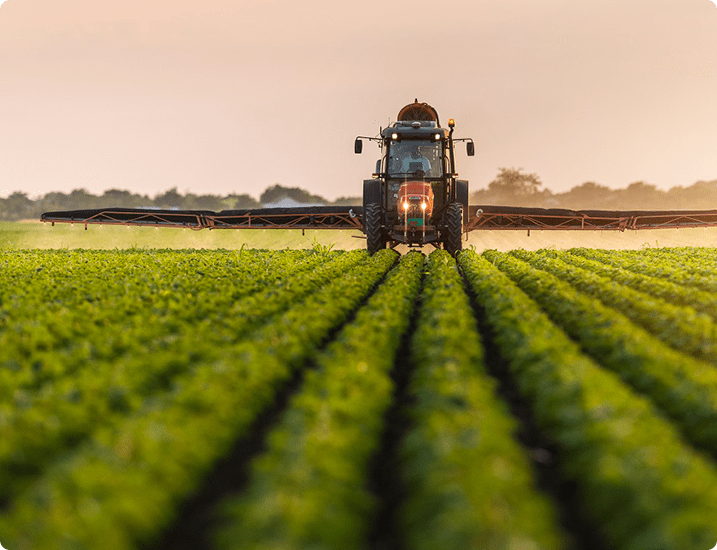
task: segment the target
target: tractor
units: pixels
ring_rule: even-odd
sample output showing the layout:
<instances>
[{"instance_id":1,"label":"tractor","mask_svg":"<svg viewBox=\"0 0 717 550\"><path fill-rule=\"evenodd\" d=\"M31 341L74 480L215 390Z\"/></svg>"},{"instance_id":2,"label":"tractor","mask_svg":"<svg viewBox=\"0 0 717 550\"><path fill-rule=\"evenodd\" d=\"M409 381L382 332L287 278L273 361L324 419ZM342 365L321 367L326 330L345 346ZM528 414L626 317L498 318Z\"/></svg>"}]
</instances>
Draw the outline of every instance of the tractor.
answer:
<instances>
[{"instance_id":1,"label":"tractor","mask_svg":"<svg viewBox=\"0 0 717 550\"><path fill-rule=\"evenodd\" d=\"M474 141L469 138L455 139L453 135L455 124L453 119L448 120L448 129L441 127L437 111L432 106L416 101L400 109L396 122L380 131L380 137L357 136L354 146L355 154L363 153L363 139L377 142L382 151L372 178L363 181L363 230L366 236L368 252L372 254L388 246L392 248L402 243L410 247L421 247L428 244L443 248L453 255L461 250L464 228L468 220L468 181L459 179L455 167L455 142L466 142L467 156L475 156Z\"/></svg>"}]
</instances>

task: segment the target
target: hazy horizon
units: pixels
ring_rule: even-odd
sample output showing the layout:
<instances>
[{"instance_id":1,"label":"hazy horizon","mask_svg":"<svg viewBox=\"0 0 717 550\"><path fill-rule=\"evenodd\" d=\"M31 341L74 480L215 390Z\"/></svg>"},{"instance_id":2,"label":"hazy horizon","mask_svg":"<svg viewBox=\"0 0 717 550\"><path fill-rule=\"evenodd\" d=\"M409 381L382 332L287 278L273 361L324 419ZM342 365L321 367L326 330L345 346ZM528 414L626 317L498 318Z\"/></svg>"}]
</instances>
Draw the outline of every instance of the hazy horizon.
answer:
<instances>
[{"instance_id":1,"label":"hazy horizon","mask_svg":"<svg viewBox=\"0 0 717 550\"><path fill-rule=\"evenodd\" d=\"M97 195L112 187L153 196L171 188L199 194L247 193L255 197L272 184L303 188L330 199L361 194L361 181L372 173L378 151L370 144L361 156L352 153L355 135L374 135L415 98L435 105L443 122L455 117L457 137L473 137L477 156L468 159L461 147L457 159L460 176L470 180L472 190L486 187L501 167L515 167L540 176L546 188L558 193L590 180L617 189L641 180L664 189L717 178L717 82L714 69L717 50L717 7L709 0L607 0L589 5L562 0L496 0L447 2L438 12L427 1L365 2L350 6L313 0L298 4L276 1L250 5L222 0L167 3L27 0L0 1L1 148L0 197L19 190L31 194L84 188Z\"/></svg>"}]
</instances>

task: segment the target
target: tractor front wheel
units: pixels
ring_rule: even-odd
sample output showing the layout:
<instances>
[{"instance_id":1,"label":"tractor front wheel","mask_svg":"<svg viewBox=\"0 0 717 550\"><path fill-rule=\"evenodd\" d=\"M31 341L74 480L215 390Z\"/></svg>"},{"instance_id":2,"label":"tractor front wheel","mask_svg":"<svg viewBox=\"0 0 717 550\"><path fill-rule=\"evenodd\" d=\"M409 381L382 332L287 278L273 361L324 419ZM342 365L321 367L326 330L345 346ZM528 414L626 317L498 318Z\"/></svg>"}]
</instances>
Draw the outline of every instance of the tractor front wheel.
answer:
<instances>
[{"instance_id":1,"label":"tractor front wheel","mask_svg":"<svg viewBox=\"0 0 717 550\"><path fill-rule=\"evenodd\" d=\"M463 208L460 203L456 202L449 204L445 213L443 232L442 237L444 249L454 256L462 249L462 238Z\"/></svg>"},{"instance_id":2,"label":"tractor front wheel","mask_svg":"<svg viewBox=\"0 0 717 550\"><path fill-rule=\"evenodd\" d=\"M381 206L378 204L367 204L364 210L364 229L367 239L367 250L371 255L380 250L386 248L386 240L383 235L381 225L382 217Z\"/></svg>"}]
</instances>

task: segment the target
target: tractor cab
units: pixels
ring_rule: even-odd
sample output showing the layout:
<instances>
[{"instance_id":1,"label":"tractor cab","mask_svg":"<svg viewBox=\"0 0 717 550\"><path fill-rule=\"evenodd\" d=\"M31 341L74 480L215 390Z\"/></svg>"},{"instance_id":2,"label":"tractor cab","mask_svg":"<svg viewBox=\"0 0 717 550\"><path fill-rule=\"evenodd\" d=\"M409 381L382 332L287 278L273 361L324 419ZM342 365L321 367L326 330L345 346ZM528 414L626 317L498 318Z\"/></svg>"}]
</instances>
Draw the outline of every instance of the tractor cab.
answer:
<instances>
[{"instance_id":1,"label":"tractor cab","mask_svg":"<svg viewBox=\"0 0 717 550\"><path fill-rule=\"evenodd\" d=\"M414 177L423 178L442 178L446 170L446 153L442 133L434 130L428 136L413 132L403 132L404 128L395 126L386 130L388 134L386 155L388 164L387 171L390 178L398 178Z\"/></svg>"}]
</instances>

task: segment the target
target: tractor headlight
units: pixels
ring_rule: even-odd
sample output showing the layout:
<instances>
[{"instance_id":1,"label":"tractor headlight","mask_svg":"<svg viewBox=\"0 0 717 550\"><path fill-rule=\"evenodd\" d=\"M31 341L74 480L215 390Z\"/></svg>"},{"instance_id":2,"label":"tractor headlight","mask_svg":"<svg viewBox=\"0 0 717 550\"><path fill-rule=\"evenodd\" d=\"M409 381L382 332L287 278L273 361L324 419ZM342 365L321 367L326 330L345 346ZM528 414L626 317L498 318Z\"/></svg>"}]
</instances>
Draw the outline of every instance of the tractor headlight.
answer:
<instances>
[{"instance_id":1,"label":"tractor headlight","mask_svg":"<svg viewBox=\"0 0 717 550\"><path fill-rule=\"evenodd\" d=\"M404 202L403 205L404 210L408 210L409 206L409 203L408 202Z\"/></svg>"},{"instance_id":2,"label":"tractor headlight","mask_svg":"<svg viewBox=\"0 0 717 550\"><path fill-rule=\"evenodd\" d=\"M391 135L391 139L395 141L398 140L398 134L396 133L392 133Z\"/></svg>"},{"instance_id":3,"label":"tractor headlight","mask_svg":"<svg viewBox=\"0 0 717 550\"><path fill-rule=\"evenodd\" d=\"M421 208L422 210L426 210L427 206L427 203L423 202L421 204Z\"/></svg>"}]
</instances>

